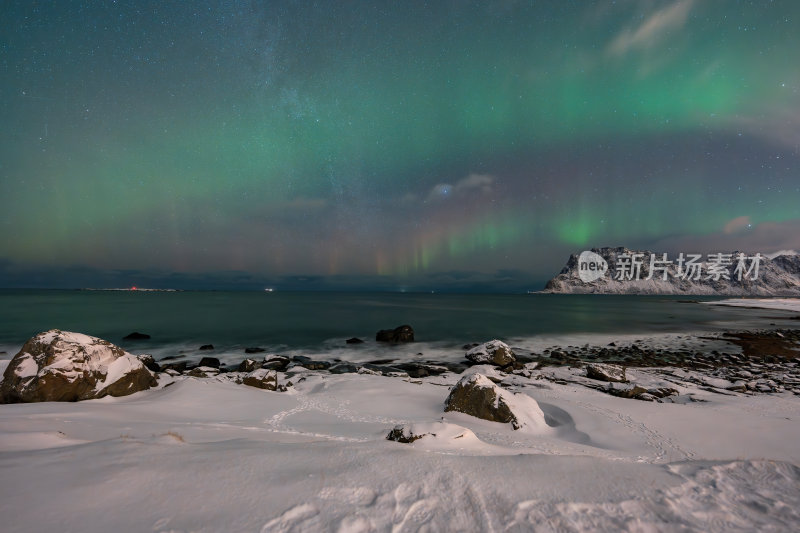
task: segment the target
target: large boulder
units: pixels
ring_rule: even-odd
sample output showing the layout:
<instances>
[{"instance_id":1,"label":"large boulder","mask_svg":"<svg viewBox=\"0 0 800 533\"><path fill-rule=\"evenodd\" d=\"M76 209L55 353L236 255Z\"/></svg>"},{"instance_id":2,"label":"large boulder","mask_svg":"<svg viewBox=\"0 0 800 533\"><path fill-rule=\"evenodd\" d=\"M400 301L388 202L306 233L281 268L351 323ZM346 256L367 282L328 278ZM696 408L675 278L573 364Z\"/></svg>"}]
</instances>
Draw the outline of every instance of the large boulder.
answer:
<instances>
[{"instance_id":1,"label":"large boulder","mask_svg":"<svg viewBox=\"0 0 800 533\"><path fill-rule=\"evenodd\" d=\"M108 341L78 333L51 330L38 334L27 341L5 370L0 388L0 402L7 403L53 401L78 401L108 396L124 396L158 385L154 375L140 359Z\"/></svg>"},{"instance_id":2,"label":"large boulder","mask_svg":"<svg viewBox=\"0 0 800 533\"><path fill-rule=\"evenodd\" d=\"M414 329L409 325L402 325L393 329L381 330L376 333L376 341L380 342L399 343L414 342Z\"/></svg>"},{"instance_id":3,"label":"large boulder","mask_svg":"<svg viewBox=\"0 0 800 533\"><path fill-rule=\"evenodd\" d=\"M454 411L463 413L486 420L503 423L510 423L515 430L540 431L547 429L545 416L538 404L533 398L524 394L512 393L496 385L485 376L478 374L473 374L462 377L452 389L445 403L445 412Z\"/></svg>"},{"instance_id":4,"label":"large boulder","mask_svg":"<svg viewBox=\"0 0 800 533\"><path fill-rule=\"evenodd\" d=\"M477 364L490 364L503 367L515 362L516 359L510 347L501 341L497 340L493 340L478 345L470 349L466 352L465 357L470 361Z\"/></svg>"}]
</instances>

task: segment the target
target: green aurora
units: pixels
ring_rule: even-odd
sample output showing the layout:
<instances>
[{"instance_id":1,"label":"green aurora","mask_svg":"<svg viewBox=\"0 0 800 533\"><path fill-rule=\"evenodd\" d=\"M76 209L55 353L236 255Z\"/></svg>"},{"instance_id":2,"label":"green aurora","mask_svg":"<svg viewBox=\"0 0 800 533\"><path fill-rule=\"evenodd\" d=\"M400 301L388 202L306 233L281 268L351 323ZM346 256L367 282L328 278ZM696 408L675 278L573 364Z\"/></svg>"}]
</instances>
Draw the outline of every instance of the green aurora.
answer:
<instances>
[{"instance_id":1,"label":"green aurora","mask_svg":"<svg viewBox=\"0 0 800 533\"><path fill-rule=\"evenodd\" d=\"M559 269L569 253L593 246L694 247L702 249L800 246L800 70L800 4L789 2L676 1L423 3L354 2L344 5L271 2L4 3L0 10L0 121L0 217L5 237L0 243L0 261L21 280L27 271L51 269L54 285L70 285L64 267L133 271L153 270L182 273L239 271L256 280L290 275L381 276L402 280L455 270L486 272L513 268L542 281Z\"/></svg>"}]
</instances>

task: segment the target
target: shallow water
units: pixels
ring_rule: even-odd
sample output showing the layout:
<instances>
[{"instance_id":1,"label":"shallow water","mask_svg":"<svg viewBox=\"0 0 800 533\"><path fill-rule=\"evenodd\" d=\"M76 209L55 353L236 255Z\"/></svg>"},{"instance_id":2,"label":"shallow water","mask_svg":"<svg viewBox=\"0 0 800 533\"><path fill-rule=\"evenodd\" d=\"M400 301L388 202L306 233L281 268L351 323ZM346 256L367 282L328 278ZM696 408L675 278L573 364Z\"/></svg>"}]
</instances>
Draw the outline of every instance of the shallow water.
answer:
<instances>
[{"instance_id":1,"label":"shallow water","mask_svg":"<svg viewBox=\"0 0 800 533\"><path fill-rule=\"evenodd\" d=\"M526 294L522 295L373 293L247 292L171 292L0 290L0 348L10 357L31 335L54 328L91 334L119 344L135 353L153 352L157 357L185 354L189 358L206 354L196 350L201 344L214 344L215 351L207 353L226 361L242 360L244 346L261 346L269 351L362 361L387 356L400 359L411 358L442 359L451 354L463 355L463 343L499 338L523 347L561 338L585 340L592 337L641 336L741 328L767 327L772 323L782 327L797 326L797 321L784 320L795 313L686 303L686 297ZM414 327L418 343L401 348L374 344L375 331L408 323ZM150 341L126 342L121 338L134 330L152 335ZM364 345L346 346L344 340L353 336L369 341Z\"/></svg>"}]
</instances>

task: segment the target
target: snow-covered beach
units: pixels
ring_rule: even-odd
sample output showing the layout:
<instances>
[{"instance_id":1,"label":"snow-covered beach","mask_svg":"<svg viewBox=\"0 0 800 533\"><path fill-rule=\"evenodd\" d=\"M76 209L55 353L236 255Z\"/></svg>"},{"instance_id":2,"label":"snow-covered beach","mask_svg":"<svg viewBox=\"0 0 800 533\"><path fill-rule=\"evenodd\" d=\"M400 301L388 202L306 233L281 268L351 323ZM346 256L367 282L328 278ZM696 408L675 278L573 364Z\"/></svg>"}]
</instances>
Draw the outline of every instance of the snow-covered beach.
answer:
<instances>
[{"instance_id":1,"label":"snow-covered beach","mask_svg":"<svg viewBox=\"0 0 800 533\"><path fill-rule=\"evenodd\" d=\"M572 350L566 347L538 360L504 368L485 363L433 375L369 370L338 374L295 361L275 373L285 393L238 384L246 373L206 371L202 377L160 372L157 386L131 395L70 403L54 402L0 405L0 507L4 531L265 531L707 531L794 530L800 522L800 371L798 358L753 357L747 344L654 367L638 354L647 344L619 342L620 346ZM523 394L536 402L547 424L518 431L510 425L444 409L449 390L470 373L486 376L507 392ZM589 376L584 358L607 361L611 352L625 363L626 383L609 383ZM427 435L409 444L386 440L395 426ZM726 341L721 336L708 349Z\"/></svg>"}]
</instances>

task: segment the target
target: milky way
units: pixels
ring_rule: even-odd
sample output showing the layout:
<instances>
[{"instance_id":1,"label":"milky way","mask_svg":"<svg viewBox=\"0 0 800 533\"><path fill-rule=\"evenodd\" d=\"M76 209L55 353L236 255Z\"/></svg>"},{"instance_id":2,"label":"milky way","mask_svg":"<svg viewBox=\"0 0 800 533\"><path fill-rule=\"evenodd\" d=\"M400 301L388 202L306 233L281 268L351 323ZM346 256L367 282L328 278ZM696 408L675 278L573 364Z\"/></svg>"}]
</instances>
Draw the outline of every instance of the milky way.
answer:
<instances>
[{"instance_id":1,"label":"milky way","mask_svg":"<svg viewBox=\"0 0 800 533\"><path fill-rule=\"evenodd\" d=\"M793 1L757 2L705 1L528 2L505 0L492 2L88 2L4 2L0 8L0 277L0 285L131 284L254 287L267 283L289 287L366 287L444 289L449 287L532 288L559 270L570 253L594 246L620 246L703 253L739 249L766 253L800 246L800 4Z\"/></svg>"}]
</instances>

